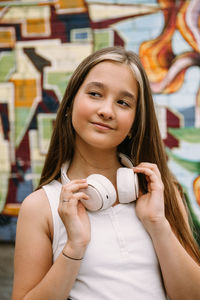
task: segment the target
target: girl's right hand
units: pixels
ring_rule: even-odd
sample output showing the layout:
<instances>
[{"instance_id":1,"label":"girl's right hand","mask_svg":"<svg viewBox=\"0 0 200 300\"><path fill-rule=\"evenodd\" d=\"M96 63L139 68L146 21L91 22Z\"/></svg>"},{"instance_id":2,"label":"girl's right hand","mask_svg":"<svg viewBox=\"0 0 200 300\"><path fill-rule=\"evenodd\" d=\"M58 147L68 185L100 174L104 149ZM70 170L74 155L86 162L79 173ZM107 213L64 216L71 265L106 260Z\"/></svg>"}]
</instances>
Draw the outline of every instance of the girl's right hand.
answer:
<instances>
[{"instance_id":1,"label":"girl's right hand","mask_svg":"<svg viewBox=\"0 0 200 300\"><path fill-rule=\"evenodd\" d=\"M58 212L63 222L66 229L68 238L66 243L65 250L72 255L77 253L83 253L88 244L90 240L90 223L87 211L83 205L80 201L82 199L87 200L88 196L84 192L79 190L86 189L88 186L86 179L76 179L78 180L73 180L66 184L62 186L59 203Z\"/></svg>"}]
</instances>

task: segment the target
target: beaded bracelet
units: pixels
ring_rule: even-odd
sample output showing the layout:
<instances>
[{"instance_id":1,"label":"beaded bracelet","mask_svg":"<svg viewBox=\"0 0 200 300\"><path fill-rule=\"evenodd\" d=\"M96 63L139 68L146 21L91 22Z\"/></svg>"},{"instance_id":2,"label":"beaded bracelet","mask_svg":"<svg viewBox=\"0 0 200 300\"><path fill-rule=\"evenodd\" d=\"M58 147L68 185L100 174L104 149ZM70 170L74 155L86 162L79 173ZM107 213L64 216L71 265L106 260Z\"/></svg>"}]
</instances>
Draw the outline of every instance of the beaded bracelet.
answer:
<instances>
[{"instance_id":1,"label":"beaded bracelet","mask_svg":"<svg viewBox=\"0 0 200 300\"><path fill-rule=\"evenodd\" d=\"M81 258L74 258L69 256L64 253L64 251L62 251L62 254L66 257L72 260L74 260L79 261L83 259L83 257Z\"/></svg>"}]
</instances>

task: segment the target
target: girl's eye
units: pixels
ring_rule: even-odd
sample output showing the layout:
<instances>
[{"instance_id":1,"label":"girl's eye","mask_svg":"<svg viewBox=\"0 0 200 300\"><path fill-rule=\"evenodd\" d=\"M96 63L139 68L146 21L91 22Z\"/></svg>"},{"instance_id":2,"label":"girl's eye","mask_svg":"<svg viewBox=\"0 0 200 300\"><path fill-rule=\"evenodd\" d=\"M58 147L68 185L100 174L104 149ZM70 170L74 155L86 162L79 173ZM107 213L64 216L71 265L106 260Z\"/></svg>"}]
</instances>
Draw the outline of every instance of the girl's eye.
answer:
<instances>
[{"instance_id":1,"label":"girl's eye","mask_svg":"<svg viewBox=\"0 0 200 300\"><path fill-rule=\"evenodd\" d=\"M101 97L101 94L97 92L93 91L95 92L89 92L88 94L92 96L93 97Z\"/></svg>"},{"instance_id":2,"label":"girl's eye","mask_svg":"<svg viewBox=\"0 0 200 300\"><path fill-rule=\"evenodd\" d=\"M120 105L129 107L129 106L128 102L127 102L123 100L118 100L118 104L120 104Z\"/></svg>"}]
</instances>

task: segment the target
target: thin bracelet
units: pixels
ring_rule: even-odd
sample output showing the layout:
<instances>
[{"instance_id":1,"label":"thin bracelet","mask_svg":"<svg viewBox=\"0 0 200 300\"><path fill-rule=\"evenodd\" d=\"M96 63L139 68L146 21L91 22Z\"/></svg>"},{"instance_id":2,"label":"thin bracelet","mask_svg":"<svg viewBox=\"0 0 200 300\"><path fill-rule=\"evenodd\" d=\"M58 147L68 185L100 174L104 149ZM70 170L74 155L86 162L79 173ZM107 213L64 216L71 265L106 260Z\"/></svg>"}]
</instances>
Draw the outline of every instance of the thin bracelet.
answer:
<instances>
[{"instance_id":1,"label":"thin bracelet","mask_svg":"<svg viewBox=\"0 0 200 300\"><path fill-rule=\"evenodd\" d=\"M81 258L74 258L69 256L64 253L64 251L62 251L62 254L66 257L72 260L74 260L79 261L83 259L83 257Z\"/></svg>"}]
</instances>

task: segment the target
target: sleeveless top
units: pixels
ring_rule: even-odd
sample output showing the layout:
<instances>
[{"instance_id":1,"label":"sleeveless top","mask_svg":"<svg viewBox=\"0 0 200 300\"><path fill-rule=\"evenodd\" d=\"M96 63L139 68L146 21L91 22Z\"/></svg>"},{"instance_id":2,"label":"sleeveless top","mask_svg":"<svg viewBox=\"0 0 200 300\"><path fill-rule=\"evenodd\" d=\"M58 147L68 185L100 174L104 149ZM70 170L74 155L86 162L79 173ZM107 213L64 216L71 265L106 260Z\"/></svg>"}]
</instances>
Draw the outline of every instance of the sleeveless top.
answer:
<instances>
[{"instance_id":1,"label":"sleeveless top","mask_svg":"<svg viewBox=\"0 0 200 300\"><path fill-rule=\"evenodd\" d=\"M93 212L88 212L91 225L91 240L87 248L83 259L75 282L70 292L69 298L73 300L162 300L167 299L157 258L151 239L149 235L136 215L134 202L127 204L120 204L101 211ZM52 247L53 251L53 260L54 262L61 252L67 240L67 236L66 231L58 212L59 199L62 185L58 181L54 180L43 187L48 198L52 214L54 231Z\"/></svg>"}]
</instances>

